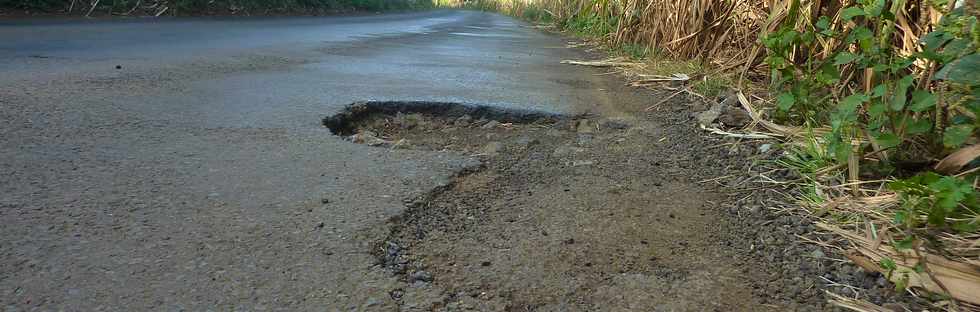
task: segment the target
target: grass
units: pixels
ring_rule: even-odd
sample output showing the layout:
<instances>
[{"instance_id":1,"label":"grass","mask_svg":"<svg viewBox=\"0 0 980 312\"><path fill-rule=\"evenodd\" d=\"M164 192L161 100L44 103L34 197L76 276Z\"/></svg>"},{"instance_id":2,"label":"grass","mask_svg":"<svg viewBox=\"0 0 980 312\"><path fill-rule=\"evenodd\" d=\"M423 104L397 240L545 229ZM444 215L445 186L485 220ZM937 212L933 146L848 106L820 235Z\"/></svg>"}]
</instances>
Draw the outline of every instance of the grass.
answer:
<instances>
[{"instance_id":1,"label":"grass","mask_svg":"<svg viewBox=\"0 0 980 312\"><path fill-rule=\"evenodd\" d=\"M159 8L167 7L166 15L227 14L259 15L266 14L286 14L290 13L309 14L354 11L378 11L424 9L447 5L447 0L172 0L168 1L156 0L101 0L92 11L96 14L122 14L133 11L134 15L159 13ZM72 0L0 0L0 8L35 12L85 14L91 9L87 1L76 1L72 12L68 12L72 4Z\"/></svg>"},{"instance_id":2,"label":"grass","mask_svg":"<svg viewBox=\"0 0 980 312\"><path fill-rule=\"evenodd\" d=\"M600 38L613 34L615 22L614 18L606 18L596 15L591 16L577 16L564 21L561 26L565 30L573 33L581 37L591 37Z\"/></svg>"},{"instance_id":3,"label":"grass","mask_svg":"<svg viewBox=\"0 0 980 312\"><path fill-rule=\"evenodd\" d=\"M521 19L522 18L526 20L535 22L548 24L553 22L551 14L544 10L537 7L530 7L522 11Z\"/></svg>"},{"instance_id":4,"label":"grass","mask_svg":"<svg viewBox=\"0 0 980 312\"><path fill-rule=\"evenodd\" d=\"M614 46L608 52L613 55L627 57L631 59L638 60L644 59L652 55L652 53L650 53L651 49L645 45L633 43L626 43Z\"/></svg>"},{"instance_id":5,"label":"grass","mask_svg":"<svg viewBox=\"0 0 980 312\"><path fill-rule=\"evenodd\" d=\"M553 24L566 33L585 40L599 43L607 54L613 57L622 57L647 64L642 70L638 70L635 74L671 75L679 73L686 74L692 77L700 77L700 79L690 82L690 88L695 92L710 97L717 96L730 88L734 84L734 80L728 75L706 75L707 70L702 64L704 60L694 60L672 57L662 50L652 47L645 43L631 42L619 42L608 39L617 32L618 18L598 14L580 15L557 21L549 11L533 3L480 1L467 3L466 7L472 9L498 11L512 15L534 23Z\"/></svg>"}]
</instances>

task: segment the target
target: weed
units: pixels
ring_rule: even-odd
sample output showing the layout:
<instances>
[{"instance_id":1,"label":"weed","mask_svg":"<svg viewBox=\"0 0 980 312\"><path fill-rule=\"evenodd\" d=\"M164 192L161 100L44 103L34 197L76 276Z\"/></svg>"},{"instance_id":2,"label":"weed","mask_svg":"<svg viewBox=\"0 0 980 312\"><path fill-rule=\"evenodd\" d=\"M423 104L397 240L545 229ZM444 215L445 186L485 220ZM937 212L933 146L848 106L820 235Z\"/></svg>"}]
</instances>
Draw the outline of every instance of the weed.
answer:
<instances>
[{"instance_id":1,"label":"weed","mask_svg":"<svg viewBox=\"0 0 980 312\"><path fill-rule=\"evenodd\" d=\"M978 203L978 194L971 183L961 178L940 175L933 173L924 173L916 176L891 182L888 186L902 196L901 210L895 213L894 218L895 225L903 228L910 237L923 228L936 228L959 233L966 233L977 232L980 227L980 203ZM896 247L906 247L901 249L909 249L904 244Z\"/></svg>"},{"instance_id":2,"label":"weed","mask_svg":"<svg viewBox=\"0 0 980 312\"><path fill-rule=\"evenodd\" d=\"M642 44L634 43L625 43L612 47L609 52L614 55L619 56L627 57L632 59L637 60L643 59L648 57L650 48Z\"/></svg>"},{"instance_id":3,"label":"weed","mask_svg":"<svg viewBox=\"0 0 980 312\"><path fill-rule=\"evenodd\" d=\"M576 15L576 16L563 22L560 26L564 29L570 31L579 36L584 37L604 37L614 32L615 19L614 17L604 18L599 15Z\"/></svg>"}]
</instances>

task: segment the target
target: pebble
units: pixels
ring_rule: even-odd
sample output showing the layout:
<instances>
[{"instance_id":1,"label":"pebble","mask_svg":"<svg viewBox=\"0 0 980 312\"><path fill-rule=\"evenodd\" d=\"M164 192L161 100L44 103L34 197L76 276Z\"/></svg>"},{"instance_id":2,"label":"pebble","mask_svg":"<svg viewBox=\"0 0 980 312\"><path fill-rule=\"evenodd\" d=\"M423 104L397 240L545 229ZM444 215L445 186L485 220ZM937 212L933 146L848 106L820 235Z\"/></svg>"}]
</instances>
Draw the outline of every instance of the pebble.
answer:
<instances>
[{"instance_id":1,"label":"pebble","mask_svg":"<svg viewBox=\"0 0 980 312\"><path fill-rule=\"evenodd\" d=\"M390 292L390 297L395 300L398 300L402 298L404 294L404 291L400 289L395 289Z\"/></svg>"},{"instance_id":2,"label":"pebble","mask_svg":"<svg viewBox=\"0 0 980 312\"><path fill-rule=\"evenodd\" d=\"M767 143L765 144L761 144L763 145L759 146L759 153L766 153L771 150L772 144Z\"/></svg>"},{"instance_id":3,"label":"pebble","mask_svg":"<svg viewBox=\"0 0 980 312\"><path fill-rule=\"evenodd\" d=\"M600 123L601 127L604 128L620 130L628 129L631 126L626 121L618 119L612 118L607 118Z\"/></svg>"},{"instance_id":4,"label":"pebble","mask_svg":"<svg viewBox=\"0 0 980 312\"><path fill-rule=\"evenodd\" d=\"M595 129L593 125L586 119L581 119L576 122L576 132L580 133L581 134L590 134L595 132Z\"/></svg>"},{"instance_id":5,"label":"pebble","mask_svg":"<svg viewBox=\"0 0 980 312\"><path fill-rule=\"evenodd\" d=\"M749 123L752 119L750 115L744 110L738 107L728 106L723 110L722 114L718 117L718 121L725 125L729 127L733 127L738 128L743 127Z\"/></svg>"},{"instance_id":6,"label":"pebble","mask_svg":"<svg viewBox=\"0 0 980 312\"><path fill-rule=\"evenodd\" d=\"M550 137L561 137L563 134L563 132L556 129L548 129L544 134Z\"/></svg>"},{"instance_id":7,"label":"pebble","mask_svg":"<svg viewBox=\"0 0 980 312\"><path fill-rule=\"evenodd\" d=\"M358 133L351 136L350 138L352 142L360 144L364 144L373 146L382 145L388 142L377 137L376 133L369 131L362 131Z\"/></svg>"},{"instance_id":8,"label":"pebble","mask_svg":"<svg viewBox=\"0 0 980 312\"><path fill-rule=\"evenodd\" d=\"M500 125L500 124L498 121L492 120L488 122L481 126L481 129L493 129Z\"/></svg>"},{"instance_id":9,"label":"pebble","mask_svg":"<svg viewBox=\"0 0 980 312\"><path fill-rule=\"evenodd\" d=\"M585 149L564 145L558 147L553 151L552 156L558 158L570 156L583 151Z\"/></svg>"},{"instance_id":10,"label":"pebble","mask_svg":"<svg viewBox=\"0 0 980 312\"><path fill-rule=\"evenodd\" d=\"M472 121L472 117L468 115L465 115L458 118L454 121L454 125L458 127L464 127L469 126L470 122Z\"/></svg>"},{"instance_id":11,"label":"pebble","mask_svg":"<svg viewBox=\"0 0 980 312\"><path fill-rule=\"evenodd\" d=\"M366 307L372 307L381 304L381 302L379 299L375 298L371 297L373 298L368 298L365 304L363 305Z\"/></svg>"},{"instance_id":12,"label":"pebble","mask_svg":"<svg viewBox=\"0 0 980 312\"><path fill-rule=\"evenodd\" d=\"M526 136L522 136L515 141L515 145L520 149L526 149L532 145L538 144L540 141L534 138L533 138Z\"/></svg>"},{"instance_id":13,"label":"pebble","mask_svg":"<svg viewBox=\"0 0 980 312\"><path fill-rule=\"evenodd\" d=\"M433 280L433 276L429 272L422 270L414 272L413 272L410 277L410 282L419 282L417 281L426 282L430 282Z\"/></svg>"},{"instance_id":14,"label":"pebble","mask_svg":"<svg viewBox=\"0 0 980 312\"><path fill-rule=\"evenodd\" d=\"M704 126L708 126L712 124L721 114L722 106L719 104L714 104L710 109L697 113L694 116L698 123Z\"/></svg>"},{"instance_id":15,"label":"pebble","mask_svg":"<svg viewBox=\"0 0 980 312\"><path fill-rule=\"evenodd\" d=\"M483 153L489 156L495 156L499 154L503 149L503 145L499 142L494 141L496 142L491 142L484 146L483 151Z\"/></svg>"}]
</instances>

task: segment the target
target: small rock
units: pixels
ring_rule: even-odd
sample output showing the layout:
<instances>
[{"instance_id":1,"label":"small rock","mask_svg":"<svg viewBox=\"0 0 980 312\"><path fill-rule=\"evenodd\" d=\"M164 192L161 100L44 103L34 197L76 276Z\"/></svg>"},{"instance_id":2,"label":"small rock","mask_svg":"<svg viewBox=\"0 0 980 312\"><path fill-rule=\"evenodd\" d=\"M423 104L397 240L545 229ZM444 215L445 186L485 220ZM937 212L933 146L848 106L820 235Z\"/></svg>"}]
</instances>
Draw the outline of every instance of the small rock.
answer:
<instances>
[{"instance_id":1,"label":"small rock","mask_svg":"<svg viewBox=\"0 0 980 312\"><path fill-rule=\"evenodd\" d=\"M400 300L404 295L404 291L401 289L396 289L394 290L393 290L389 293L391 298L395 300Z\"/></svg>"},{"instance_id":2,"label":"small rock","mask_svg":"<svg viewBox=\"0 0 980 312\"><path fill-rule=\"evenodd\" d=\"M581 134L590 134L595 132L595 129L593 125L586 119L581 119L576 122L576 132L580 133Z\"/></svg>"},{"instance_id":3,"label":"small rock","mask_svg":"<svg viewBox=\"0 0 980 312\"><path fill-rule=\"evenodd\" d=\"M591 134L579 134L576 139L576 144L580 146L587 146L591 143L593 138Z\"/></svg>"},{"instance_id":4,"label":"small rock","mask_svg":"<svg viewBox=\"0 0 980 312\"><path fill-rule=\"evenodd\" d=\"M745 110L735 107L729 106L724 109L721 115L717 118L721 123L729 127L739 128L743 127L753 120L751 117Z\"/></svg>"},{"instance_id":5,"label":"small rock","mask_svg":"<svg viewBox=\"0 0 980 312\"><path fill-rule=\"evenodd\" d=\"M371 307L376 306L381 304L381 302L379 299L375 298L371 297L373 298L368 298L364 305L366 307Z\"/></svg>"},{"instance_id":6,"label":"small rock","mask_svg":"<svg viewBox=\"0 0 980 312\"><path fill-rule=\"evenodd\" d=\"M691 110L697 112L703 111L709 109L709 107L706 102L700 101L696 101L691 105Z\"/></svg>"},{"instance_id":7,"label":"small rock","mask_svg":"<svg viewBox=\"0 0 980 312\"><path fill-rule=\"evenodd\" d=\"M881 287L887 287L889 283L889 282L885 277L881 276L879 276L876 280L876 284Z\"/></svg>"},{"instance_id":8,"label":"small rock","mask_svg":"<svg viewBox=\"0 0 980 312\"><path fill-rule=\"evenodd\" d=\"M458 127L464 127L469 126L470 122L472 121L472 117L468 115L464 115L454 120L454 125Z\"/></svg>"},{"instance_id":9,"label":"small rock","mask_svg":"<svg viewBox=\"0 0 980 312\"><path fill-rule=\"evenodd\" d=\"M481 126L482 129L493 129L499 126L500 124L499 122L495 120L492 120L486 123Z\"/></svg>"},{"instance_id":10,"label":"small rock","mask_svg":"<svg viewBox=\"0 0 980 312\"><path fill-rule=\"evenodd\" d=\"M523 136L518 138L515 142L516 147L520 149L526 149L532 145L538 144L540 141L534 138L529 137L527 136Z\"/></svg>"},{"instance_id":11,"label":"small rock","mask_svg":"<svg viewBox=\"0 0 980 312\"><path fill-rule=\"evenodd\" d=\"M763 145L759 146L759 152L764 154L771 150L772 146L772 144L767 143L765 144L761 144Z\"/></svg>"},{"instance_id":12,"label":"small rock","mask_svg":"<svg viewBox=\"0 0 980 312\"><path fill-rule=\"evenodd\" d=\"M907 309L906 309L904 305L897 303L886 303L881 306L884 308L892 311L899 312L904 312L909 310Z\"/></svg>"},{"instance_id":13,"label":"small rock","mask_svg":"<svg viewBox=\"0 0 980 312\"><path fill-rule=\"evenodd\" d=\"M410 282L415 282L419 281L426 282L431 282L433 279L432 275L428 272L423 270L420 270L412 273L409 279Z\"/></svg>"},{"instance_id":14,"label":"small rock","mask_svg":"<svg viewBox=\"0 0 980 312\"><path fill-rule=\"evenodd\" d=\"M608 118L603 120L599 125L603 128L620 130L627 129L631 126L625 120L614 118Z\"/></svg>"},{"instance_id":15,"label":"small rock","mask_svg":"<svg viewBox=\"0 0 980 312\"><path fill-rule=\"evenodd\" d=\"M701 126L709 126L717 119L718 119L721 114L723 108L721 104L714 104L710 109L695 114L695 118Z\"/></svg>"},{"instance_id":16,"label":"small rock","mask_svg":"<svg viewBox=\"0 0 980 312\"><path fill-rule=\"evenodd\" d=\"M552 156L558 158L570 156L574 154L583 150L583 149L565 145L564 145L557 147L552 154Z\"/></svg>"},{"instance_id":17,"label":"small rock","mask_svg":"<svg viewBox=\"0 0 980 312\"><path fill-rule=\"evenodd\" d=\"M589 166L594 164L594 161L590 160L583 160L581 161L573 161L573 166Z\"/></svg>"},{"instance_id":18,"label":"small rock","mask_svg":"<svg viewBox=\"0 0 980 312\"><path fill-rule=\"evenodd\" d=\"M548 129L544 134L550 137L560 137L563 135L562 131L560 131L556 129Z\"/></svg>"},{"instance_id":19,"label":"small rock","mask_svg":"<svg viewBox=\"0 0 980 312\"><path fill-rule=\"evenodd\" d=\"M377 137L375 133L371 131L363 130L351 136L350 138L352 142L360 144L364 144L374 146L383 145L389 143L388 141L382 139Z\"/></svg>"},{"instance_id":20,"label":"small rock","mask_svg":"<svg viewBox=\"0 0 980 312\"><path fill-rule=\"evenodd\" d=\"M484 146L483 150L482 152L487 155L490 156L495 156L499 154L503 149L503 145L499 142L494 141L496 142L491 142Z\"/></svg>"}]
</instances>

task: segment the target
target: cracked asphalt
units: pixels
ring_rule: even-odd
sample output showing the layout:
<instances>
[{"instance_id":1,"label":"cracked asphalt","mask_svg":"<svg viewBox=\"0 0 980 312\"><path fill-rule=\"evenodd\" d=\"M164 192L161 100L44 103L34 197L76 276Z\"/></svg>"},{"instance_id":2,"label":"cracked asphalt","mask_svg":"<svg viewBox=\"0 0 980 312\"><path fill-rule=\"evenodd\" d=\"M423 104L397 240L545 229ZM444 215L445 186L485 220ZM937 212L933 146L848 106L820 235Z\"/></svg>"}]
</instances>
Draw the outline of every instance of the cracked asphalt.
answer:
<instances>
[{"instance_id":1,"label":"cracked asphalt","mask_svg":"<svg viewBox=\"0 0 980 312\"><path fill-rule=\"evenodd\" d=\"M0 22L0 274L0 297L7 310L127 311L132 310L377 310L397 279L376 268L371 247L387 233L386 220L405 212L403 201L450 182L450 175L477 162L452 153L380 149L351 143L334 136L321 125L321 119L358 100L391 100L461 102L571 113L591 112L615 115L614 101L639 105L645 98L596 70L558 64L560 59L584 57L566 46L566 41L500 15L470 11L432 11L347 17L126 19L118 20L28 20Z\"/></svg>"}]
</instances>

